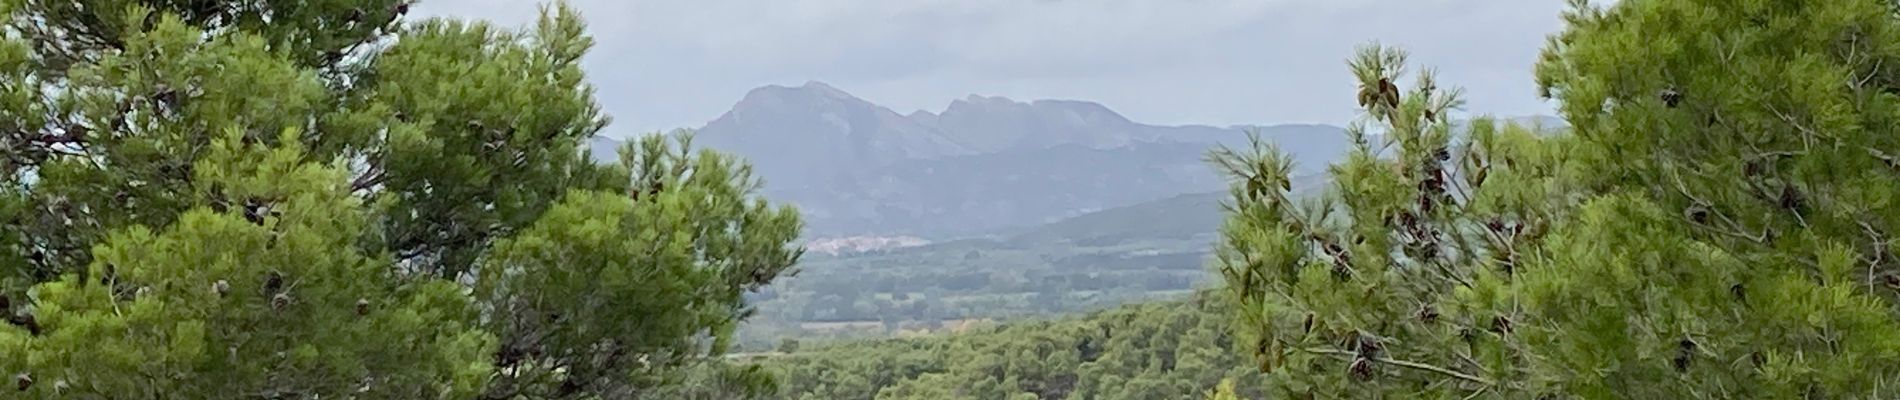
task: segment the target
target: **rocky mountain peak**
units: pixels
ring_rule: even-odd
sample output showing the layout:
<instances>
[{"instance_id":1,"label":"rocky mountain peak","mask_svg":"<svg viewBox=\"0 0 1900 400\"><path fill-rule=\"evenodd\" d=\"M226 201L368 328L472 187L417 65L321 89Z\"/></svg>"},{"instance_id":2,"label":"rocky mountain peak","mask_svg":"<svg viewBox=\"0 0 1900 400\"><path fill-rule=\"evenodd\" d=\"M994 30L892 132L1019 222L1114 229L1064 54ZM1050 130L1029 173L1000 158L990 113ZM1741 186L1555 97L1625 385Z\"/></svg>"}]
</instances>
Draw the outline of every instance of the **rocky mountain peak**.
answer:
<instances>
[{"instance_id":1,"label":"rocky mountain peak","mask_svg":"<svg viewBox=\"0 0 1900 400\"><path fill-rule=\"evenodd\" d=\"M1129 120L1103 104L1077 100L1017 100L1000 96L971 95L952 101L944 110L898 113L822 82L810 81L797 86L771 85L750 90L728 112L698 130L697 144L743 156L767 182L763 192L774 200L797 206L805 216L812 237L860 238L819 244L842 250L907 244L903 241L862 239L911 236L942 239L1059 219L1094 209L1112 208L1184 194L1219 191L1226 182L1202 161L1207 151L1217 144L1235 144L1246 138L1239 128L1146 125ZM1302 165L1320 165L1350 147L1337 127L1264 127L1270 137L1301 157ZM601 143L593 152L607 157L609 146Z\"/></svg>"},{"instance_id":2,"label":"rocky mountain peak","mask_svg":"<svg viewBox=\"0 0 1900 400\"><path fill-rule=\"evenodd\" d=\"M754 111L777 110L806 110L833 107L875 107L875 106L846 92L819 81L809 81L799 86L768 85L752 89L729 111L727 115L749 113Z\"/></svg>"}]
</instances>

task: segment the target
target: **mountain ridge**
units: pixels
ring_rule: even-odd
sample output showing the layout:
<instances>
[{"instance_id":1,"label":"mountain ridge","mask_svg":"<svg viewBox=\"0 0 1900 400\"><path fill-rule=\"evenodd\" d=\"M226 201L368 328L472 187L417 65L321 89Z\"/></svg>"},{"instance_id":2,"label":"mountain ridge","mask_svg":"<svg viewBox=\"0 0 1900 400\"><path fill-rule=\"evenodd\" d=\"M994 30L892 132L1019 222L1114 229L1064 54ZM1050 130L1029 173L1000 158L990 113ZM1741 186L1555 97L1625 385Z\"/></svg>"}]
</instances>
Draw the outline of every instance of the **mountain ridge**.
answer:
<instances>
[{"instance_id":1,"label":"mountain ridge","mask_svg":"<svg viewBox=\"0 0 1900 400\"><path fill-rule=\"evenodd\" d=\"M823 82L809 80L800 86L768 85L747 91L729 110L695 131L697 145L744 156L767 183L762 193L775 201L796 205L806 216L808 237L913 236L937 240L985 234L1013 227L1030 227L1087 213L1187 194L1222 190L1226 183L1203 159L1216 146L1243 146L1251 129L1296 157L1296 175L1317 175L1352 146L1342 127L1323 124L1232 125L1150 125L1133 121L1101 103L1068 99L1021 100L975 94L952 100L940 111L916 110L904 115ZM614 160L611 142L596 142L592 151L602 160Z\"/></svg>"}]
</instances>

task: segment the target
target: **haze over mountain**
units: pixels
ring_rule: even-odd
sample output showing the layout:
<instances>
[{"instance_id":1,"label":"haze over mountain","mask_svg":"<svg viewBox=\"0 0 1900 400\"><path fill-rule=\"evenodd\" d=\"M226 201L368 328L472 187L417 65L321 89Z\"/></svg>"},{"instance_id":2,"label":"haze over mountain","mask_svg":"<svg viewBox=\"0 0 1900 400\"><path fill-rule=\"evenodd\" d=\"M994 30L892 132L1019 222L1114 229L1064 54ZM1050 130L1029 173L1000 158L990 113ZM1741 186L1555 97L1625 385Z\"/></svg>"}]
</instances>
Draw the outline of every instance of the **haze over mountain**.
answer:
<instances>
[{"instance_id":1,"label":"haze over mountain","mask_svg":"<svg viewBox=\"0 0 1900 400\"><path fill-rule=\"evenodd\" d=\"M1224 182L1202 159L1214 145L1244 145L1246 128L1253 128L1298 157L1301 174L1314 174L1350 146L1341 128L1322 125L1283 125L1259 127L1161 126L1133 122L1099 103L1069 100L1024 101L975 95L953 101L941 112L921 111L901 114L817 81L794 87L774 85L750 90L732 109L697 131L696 144L745 156L766 180L766 195L795 204L807 215L808 236L903 235L942 238L988 233L1007 228L1033 226L1097 210L1222 189ZM595 151L610 155L610 144L601 143Z\"/></svg>"}]
</instances>

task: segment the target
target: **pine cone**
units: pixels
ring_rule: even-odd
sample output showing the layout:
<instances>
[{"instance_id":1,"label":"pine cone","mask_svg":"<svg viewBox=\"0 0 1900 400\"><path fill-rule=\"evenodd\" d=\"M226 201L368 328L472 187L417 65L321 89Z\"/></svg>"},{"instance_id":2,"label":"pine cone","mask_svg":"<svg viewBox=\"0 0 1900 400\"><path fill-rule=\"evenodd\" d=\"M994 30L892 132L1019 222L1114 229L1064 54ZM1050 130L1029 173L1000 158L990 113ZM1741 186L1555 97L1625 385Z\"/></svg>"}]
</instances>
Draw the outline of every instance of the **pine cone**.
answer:
<instances>
[{"instance_id":1,"label":"pine cone","mask_svg":"<svg viewBox=\"0 0 1900 400\"><path fill-rule=\"evenodd\" d=\"M1684 215L1693 222L1700 224L1708 223L1710 214L1708 208L1699 204L1692 205L1684 210Z\"/></svg>"},{"instance_id":2,"label":"pine cone","mask_svg":"<svg viewBox=\"0 0 1900 400\"><path fill-rule=\"evenodd\" d=\"M1679 372L1685 372L1690 365L1697 348L1697 344L1692 339L1684 338L1678 342L1678 353L1672 360L1672 366Z\"/></svg>"},{"instance_id":3,"label":"pine cone","mask_svg":"<svg viewBox=\"0 0 1900 400\"><path fill-rule=\"evenodd\" d=\"M1365 358L1355 358L1349 367L1348 372L1349 376L1354 379L1360 381L1367 381L1372 379L1373 375L1373 366L1371 361Z\"/></svg>"},{"instance_id":4,"label":"pine cone","mask_svg":"<svg viewBox=\"0 0 1900 400\"><path fill-rule=\"evenodd\" d=\"M28 330L31 335L37 336L41 334L42 330L34 315L30 313L18 314L8 319L8 322L14 325L22 327Z\"/></svg>"},{"instance_id":5,"label":"pine cone","mask_svg":"<svg viewBox=\"0 0 1900 400\"><path fill-rule=\"evenodd\" d=\"M1793 184L1784 184L1782 191L1779 197L1779 204L1784 208L1798 212L1805 210L1806 198Z\"/></svg>"},{"instance_id":6,"label":"pine cone","mask_svg":"<svg viewBox=\"0 0 1900 400\"><path fill-rule=\"evenodd\" d=\"M1434 324L1438 321L1440 314L1432 304L1424 304L1417 313L1417 318L1421 321L1427 324Z\"/></svg>"},{"instance_id":7,"label":"pine cone","mask_svg":"<svg viewBox=\"0 0 1900 400\"><path fill-rule=\"evenodd\" d=\"M283 289L284 277L280 273L273 271L268 273L263 288L266 295L274 294Z\"/></svg>"}]
</instances>

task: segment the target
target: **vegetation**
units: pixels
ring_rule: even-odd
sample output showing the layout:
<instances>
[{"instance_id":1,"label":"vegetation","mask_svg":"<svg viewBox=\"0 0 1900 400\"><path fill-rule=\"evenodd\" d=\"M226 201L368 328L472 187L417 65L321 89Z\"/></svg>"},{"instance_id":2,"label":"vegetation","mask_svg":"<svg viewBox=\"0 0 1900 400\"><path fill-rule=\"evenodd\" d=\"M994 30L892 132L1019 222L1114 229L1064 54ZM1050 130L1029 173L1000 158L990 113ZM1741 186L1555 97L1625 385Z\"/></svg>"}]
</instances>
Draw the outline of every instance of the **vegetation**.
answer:
<instances>
[{"instance_id":1,"label":"vegetation","mask_svg":"<svg viewBox=\"0 0 1900 400\"><path fill-rule=\"evenodd\" d=\"M1093 212L1046 224L1000 232L991 236L855 254L815 254L801 259L801 274L778 281L751 298L760 313L741 327L740 342L743 351L768 350L786 337L822 341L908 336L959 331L964 325L1095 311L1133 302L1178 299L1211 282L1207 269L1211 246L1218 238L1224 192L1185 195ZM1318 187L1324 180L1314 175L1294 181L1295 190Z\"/></svg>"},{"instance_id":2,"label":"vegetation","mask_svg":"<svg viewBox=\"0 0 1900 400\"><path fill-rule=\"evenodd\" d=\"M1900 56L1900 16L1887 1L1774 1L1626 0L1604 8L1577 2L1536 68L1539 81L1573 127L1573 134L1546 137L1520 128L1476 124L1468 137L1454 137L1443 118L1459 106L1457 90L1441 90L1426 70L1403 92L1404 52L1369 46L1352 63L1366 117L1356 132L1384 134L1392 147L1365 145L1331 169L1336 188L1322 200L1289 202L1284 187L1289 161L1268 146L1216 153L1216 161L1236 179L1220 257L1242 344L1269 375L1270 391L1286 397L1533 398L1868 398L1885 396L1900 374L1900 309L1894 303L1900 268L1888 249L1900 221L1893 198L1900 193L1894 132L1900 73L1889 60Z\"/></svg>"},{"instance_id":3,"label":"vegetation","mask_svg":"<svg viewBox=\"0 0 1900 400\"><path fill-rule=\"evenodd\" d=\"M783 376L781 392L769 398L796 399L1162 399L1194 397L1226 378L1243 384L1234 390L1257 397L1262 379L1244 359L1247 355L1232 348L1229 323L1221 303L1201 294L1190 299L1130 305L1063 319L1019 322L954 335L839 344L762 358L756 362Z\"/></svg>"},{"instance_id":4,"label":"vegetation","mask_svg":"<svg viewBox=\"0 0 1900 400\"><path fill-rule=\"evenodd\" d=\"M744 351L768 350L785 337L812 340L887 337L953 331L970 322L1008 320L1099 310L1131 302L1185 297L1195 286L1207 283L1206 260L1218 226L1217 220L1199 230L1181 229L1180 235L1134 233L1109 236L1072 235L1062 231L1066 223L1051 224L1030 233L999 240L969 239L864 254L814 255L801 260L800 275L782 280L750 297L760 313L741 328L740 345ZM1077 219L1114 218L1130 223L1141 219L1120 218L1118 209L1084 216ZM1219 217L1215 203L1188 203L1208 208L1198 212Z\"/></svg>"},{"instance_id":5,"label":"vegetation","mask_svg":"<svg viewBox=\"0 0 1900 400\"><path fill-rule=\"evenodd\" d=\"M693 151L689 140L652 136L624 148L619 165L601 165L582 156L580 145L606 124L576 62L591 44L577 15L564 6L547 9L537 25L520 31L455 20L404 21L407 0L327 0L296 2L0 0L6 23L0 37L0 267L6 287L0 301L9 323L0 328L0 367L23 398L459 398L516 399L630 398L669 382L676 367L713 368L758 387L762 373L698 361L722 350L737 322L751 312L740 297L783 274L796 260L797 215L752 195L758 184L743 163L718 153Z\"/></svg>"},{"instance_id":6,"label":"vegetation","mask_svg":"<svg viewBox=\"0 0 1900 400\"><path fill-rule=\"evenodd\" d=\"M0 0L0 357L0 371L19 398L720 399L1593 398L1880 398L1900 379L1900 260L1892 252L1900 222L1900 6L1889 0L1626 0L1600 7L1577 0L1535 69L1545 96L1562 104L1564 133L1461 116L1461 92L1440 87L1431 70L1409 71L1406 52L1372 44L1349 62L1364 117L1348 130L1353 151L1329 168L1324 192L1271 142L1213 152L1208 159L1233 179L1222 216L1210 206L1217 196L1191 195L1090 215L1007 235L877 253L808 258L805 276L780 282L802 258L799 214L761 198L750 165L726 154L695 149L690 132L648 135L623 147L616 162L589 159L584 144L607 125L577 60L593 45L576 13L557 4L524 30L446 19L407 21L408 0L313 0L297 2ZM866 324L871 334L958 332L865 342L825 342ZM1192 291L1211 257L1225 287ZM1172 296L1186 296L1057 319L1033 318ZM1225 217L1219 233L1199 228Z\"/></svg>"}]
</instances>

